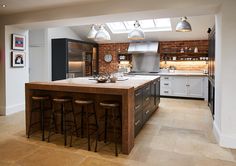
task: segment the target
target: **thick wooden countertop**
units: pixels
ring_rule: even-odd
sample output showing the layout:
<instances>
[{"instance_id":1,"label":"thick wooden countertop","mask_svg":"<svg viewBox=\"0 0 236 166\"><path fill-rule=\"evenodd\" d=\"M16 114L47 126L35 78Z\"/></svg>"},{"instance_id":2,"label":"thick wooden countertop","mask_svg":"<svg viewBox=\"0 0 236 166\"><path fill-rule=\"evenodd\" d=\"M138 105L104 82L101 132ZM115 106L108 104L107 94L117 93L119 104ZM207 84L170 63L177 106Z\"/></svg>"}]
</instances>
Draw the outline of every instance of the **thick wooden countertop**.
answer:
<instances>
[{"instance_id":1,"label":"thick wooden countertop","mask_svg":"<svg viewBox=\"0 0 236 166\"><path fill-rule=\"evenodd\" d=\"M136 75L134 76L129 76L123 77L123 80L117 80L116 83L112 83L108 82L104 83L99 83L91 77L83 77L71 78L63 80L48 82L37 82L27 83L27 85L38 85L38 86L42 85L55 86L63 86L80 87L97 88L116 89L128 89L132 88L136 89L144 85L149 82L154 80L160 77L161 76L146 76Z\"/></svg>"}]
</instances>

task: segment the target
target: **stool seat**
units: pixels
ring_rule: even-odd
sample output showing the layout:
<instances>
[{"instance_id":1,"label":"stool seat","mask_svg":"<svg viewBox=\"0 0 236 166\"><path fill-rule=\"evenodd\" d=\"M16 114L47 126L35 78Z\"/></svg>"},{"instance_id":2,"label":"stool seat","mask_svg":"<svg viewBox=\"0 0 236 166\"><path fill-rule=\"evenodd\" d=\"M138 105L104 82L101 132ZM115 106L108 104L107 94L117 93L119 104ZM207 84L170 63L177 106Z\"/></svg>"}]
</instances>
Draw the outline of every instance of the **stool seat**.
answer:
<instances>
[{"instance_id":1,"label":"stool seat","mask_svg":"<svg viewBox=\"0 0 236 166\"><path fill-rule=\"evenodd\" d=\"M67 102L71 102L73 100L69 98L54 98L53 101L56 102L60 102L64 103Z\"/></svg>"},{"instance_id":2,"label":"stool seat","mask_svg":"<svg viewBox=\"0 0 236 166\"><path fill-rule=\"evenodd\" d=\"M115 101L102 101L104 102L100 102L100 106L107 107L119 107L119 103Z\"/></svg>"},{"instance_id":3,"label":"stool seat","mask_svg":"<svg viewBox=\"0 0 236 166\"><path fill-rule=\"evenodd\" d=\"M79 99L74 101L76 104L86 105L95 103L91 100L87 100L81 99L82 100Z\"/></svg>"},{"instance_id":4,"label":"stool seat","mask_svg":"<svg viewBox=\"0 0 236 166\"><path fill-rule=\"evenodd\" d=\"M48 100L49 98L49 96L32 96L32 99L35 100Z\"/></svg>"}]
</instances>

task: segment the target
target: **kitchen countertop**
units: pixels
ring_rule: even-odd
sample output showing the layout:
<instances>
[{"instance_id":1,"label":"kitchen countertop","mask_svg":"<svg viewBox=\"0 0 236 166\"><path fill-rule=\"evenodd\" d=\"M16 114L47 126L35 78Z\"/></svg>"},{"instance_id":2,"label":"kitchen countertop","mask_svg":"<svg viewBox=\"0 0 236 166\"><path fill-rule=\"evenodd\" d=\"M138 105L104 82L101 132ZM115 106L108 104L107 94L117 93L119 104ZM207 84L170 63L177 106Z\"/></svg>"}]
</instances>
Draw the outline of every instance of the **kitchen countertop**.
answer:
<instances>
[{"instance_id":1,"label":"kitchen countertop","mask_svg":"<svg viewBox=\"0 0 236 166\"><path fill-rule=\"evenodd\" d=\"M161 75L168 76L208 76L208 74L201 73L197 73L193 72L194 73L189 72L183 73L166 73L162 72L164 73L158 73L158 75L163 76Z\"/></svg>"},{"instance_id":2,"label":"kitchen countertop","mask_svg":"<svg viewBox=\"0 0 236 166\"><path fill-rule=\"evenodd\" d=\"M116 81L116 83L112 83L108 82L104 83L97 83L97 81L92 78L94 77L83 77L71 78L63 80L54 81L50 82L41 82L43 83L37 82L40 84L60 85L76 86L85 87L94 87L99 88L99 87L103 88L120 89L128 89L134 87L135 89L157 78L161 76L151 76L137 75L133 75L131 76L126 76L120 81Z\"/></svg>"}]
</instances>

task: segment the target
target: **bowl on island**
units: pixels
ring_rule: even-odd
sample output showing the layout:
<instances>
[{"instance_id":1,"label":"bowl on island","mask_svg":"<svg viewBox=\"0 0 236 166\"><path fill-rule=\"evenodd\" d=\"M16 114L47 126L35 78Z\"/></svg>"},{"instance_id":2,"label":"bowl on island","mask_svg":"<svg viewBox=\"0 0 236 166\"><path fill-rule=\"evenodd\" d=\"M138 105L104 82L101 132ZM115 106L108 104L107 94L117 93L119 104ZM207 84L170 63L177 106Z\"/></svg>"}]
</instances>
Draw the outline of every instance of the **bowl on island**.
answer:
<instances>
[{"instance_id":1,"label":"bowl on island","mask_svg":"<svg viewBox=\"0 0 236 166\"><path fill-rule=\"evenodd\" d=\"M108 78L106 77L99 77L96 79L98 83L103 83L107 82Z\"/></svg>"}]
</instances>

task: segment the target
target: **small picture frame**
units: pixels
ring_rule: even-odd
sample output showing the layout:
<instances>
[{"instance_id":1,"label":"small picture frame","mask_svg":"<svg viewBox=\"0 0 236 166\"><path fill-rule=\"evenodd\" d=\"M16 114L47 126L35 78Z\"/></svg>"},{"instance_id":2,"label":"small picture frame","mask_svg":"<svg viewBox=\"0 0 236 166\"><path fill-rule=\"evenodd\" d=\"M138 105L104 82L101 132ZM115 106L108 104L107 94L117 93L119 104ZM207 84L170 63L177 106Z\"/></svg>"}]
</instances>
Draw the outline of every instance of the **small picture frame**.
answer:
<instances>
[{"instance_id":1,"label":"small picture frame","mask_svg":"<svg viewBox=\"0 0 236 166\"><path fill-rule=\"evenodd\" d=\"M25 52L16 51L12 51L11 54L11 67L24 67L25 65L26 58L25 57Z\"/></svg>"},{"instance_id":2,"label":"small picture frame","mask_svg":"<svg viewBox=\"0 0 236 166\"><path fill-rule=\"evenodd\" d=\"M12 34L12 49L15 50L23 50L24 52L25 48L25 36L24 35Z\"/></svg>"}]
</instances>

